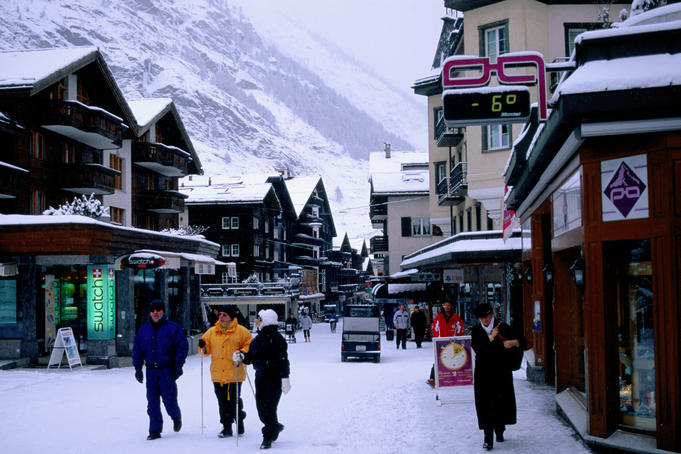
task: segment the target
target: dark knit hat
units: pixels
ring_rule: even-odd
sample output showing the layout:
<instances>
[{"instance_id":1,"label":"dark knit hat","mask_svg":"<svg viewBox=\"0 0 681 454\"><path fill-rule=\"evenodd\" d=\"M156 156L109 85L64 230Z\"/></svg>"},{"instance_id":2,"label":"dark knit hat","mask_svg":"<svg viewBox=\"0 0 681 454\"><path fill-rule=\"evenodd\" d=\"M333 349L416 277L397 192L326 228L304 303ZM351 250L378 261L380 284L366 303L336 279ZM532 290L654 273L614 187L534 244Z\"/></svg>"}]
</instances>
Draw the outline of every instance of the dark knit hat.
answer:
<instances>
[{"instance_id":1,"label":"dark knit hat","mask_svg":"<svg viewBox=\"0 0 681 454\"><path fill-rule=\"evenodd\" d=\"M153 312L155 310L165 310L165 306L163 301L160 299L154 299L149 305L149 312Z\"/></svg>"},{"instance_id":2,"label":"dark knit hat","mask_svg":"<svg viewBox=\"0 0 681 454\"><path fill-rule=\"evenodd\" d=\"M493 313L493 310L490 304L486 303L483 303L478 305L475 309L475 315L477 318L481 318Z\"/></svg>"},{"instance_id":3,"label":"dark knit hat","mask_svg":"<svg viewBox=\"0 0 681 454\"><path fill-rule=\"evenodd\" d=\"M232 305L224 305L219 308L219 312L223 312L227 314L231 319L235 318L236 314L236 307Z\"/></svg>"}]
</instances>

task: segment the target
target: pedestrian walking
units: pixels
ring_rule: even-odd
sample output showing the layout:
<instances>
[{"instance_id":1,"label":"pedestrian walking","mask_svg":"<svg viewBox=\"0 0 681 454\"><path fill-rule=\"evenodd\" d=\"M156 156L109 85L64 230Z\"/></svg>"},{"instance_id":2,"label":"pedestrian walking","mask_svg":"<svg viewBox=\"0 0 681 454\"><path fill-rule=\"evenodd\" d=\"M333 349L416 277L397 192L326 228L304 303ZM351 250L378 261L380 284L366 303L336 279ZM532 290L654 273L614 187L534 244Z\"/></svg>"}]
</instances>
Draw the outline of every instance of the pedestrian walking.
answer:
<instances>
[{"instance_id":1,"label":"pedestrian walking","mask_svg":"<svg viewBox=\"0 0 681 454\"><path fill-rule=\"evenodd\" d=\"M336 332L337 322L337 317L335 313L331 313L329 316L329 322L331 334Z\"/></svg>"},{"instance_id":2,"label":"pedestrian walking","mask_svg":"<svg viewBox=\"0 0 681 454\"><path fill-rule=\"evenodd\" d=\"M133 350L133 365L135 369L135 378L140 383L144 382L143 366L146 366L146 384L147 412L150 419L148 440L160 439L163 428L163 420L160 404L162 399L167 413L173 421L173 430L178 433L182 426L181 411L179 407L176 380L183 374L183 366L188 353L188 344L187 339L181 327L177 324L168 320L165 315L165 307L162 300L156 299L149 304L149 320L139 328L134 339Z\"/></svg>"},{"instance_id":3,"label":"pedestrian walking","mask_svg":"<svg viewBox=\"0 0 681 454\"><path fill-rule=\"evenodd\" d=\"M302 316L300 321L304 336L305 340L305 342L310 342L310 332L312 325L312 320L308 314L307 312L303 312Z\"/></svg>"},{"instance_id":4,"label":"pedestrian walking","mask_svg":"<svg viewBox=\"0 0 681 454\"><path fill-rule=\"evenodd\" d=\"M464 323L460 316L454 312L452 303L446 300L443 306L442 311L438 313L431 327L432 337L447 337L460 336L464 334ZM430 378L425 382L432 387L435 387L434 364L431 368Z\"/></svg>"},{"instance_id":5,"label":"pedestrian walking","mask_svg":"<svg viewBox=\"0 0 681 454\"><path fill-rule=\"evenodd\" d=\"M211 376L218 404L220 419L223 428L217 437L224 438L233 436L232 425L237 420L237 433L240 435L244 433L244 425L243 420L246 416L241 398L240 389L246 374L245 366L237 372L238 363L233 362L233 355L236 350L247 352L252 338L251 333L244 327L239 324L236 315L235 307L231 305L225 305L219 308L219 318L218 323L203 334L198 343L199 353L205 356L211 356ZM240 410L237 415L236 408L237 399Z\"/></svg>"},{"instance_id":6,"label":"pedestrian walking","mask_svg":"<svg viewBox=\"0 0 681 454\"><path fill-rule=\"evenodd\" d=\"M293 313L291 313L285 322L285 330L287 337L288 342L292 343L296 343L295 333L297 329L298 323L297 319L293 315Z\"/></svg>"},{"instance_id":7,"label":"pedestrian walking","mask_svg":"<svg viewBox=\"0 0 681 454\"><path fill-rule=\"evenodd\" d=\"M278 332L278 322L276 312L270 309L259 311L256 323L258 334L250 345L248 352L235 352L234 361L242 361L246 364L252 364L255 371L255 393L256 405L259 417L263 425L262 431L263 439L260 449L269 449L285 426L278 421L277 409L282 393L288 393L291 387L289 378L290 368L287 352L287 343L283 336Z\"/></svg>"},{"instance_id":8,"label":"pedestrian walking","mask_svg":"<svg viewBox=\"0 0 681 454\"><path fill-rule=\"evenodd\" d=\"M425 329L426 324L426 320L425 313L421 311L418 305L414 307L414 310L411 316L411 324L414 334L414 338L417 348L421 348Z\"/></svg>"},{"instance_id":9,"label":"pedestrian walking","mask_svg":"<svg viewBox=\"0 0 681 454\"><path fill-rule=\"evenodd\" d=\"M219 316L218 308L217 307L213 307L210 311L207 316L208 327L205 329L208 329L217 323Z\"/></svg>"},{"instance_id":10,"label":"pedestrian walking","mask_svg":"<svg viewBox=\"0 0 681 454\"><path fill-rule=\"evenodd\" d=\"M475 353L474 386L475 405L479 429L484 431L483 449L493 450L494 434L497 442L503 442L505 427L516 423L516 405L511 362L514 356L521 355L526 345L525 339L517 334L512 327L495 319L492 307L487 302L476 306L475 314L478 319L479 323L474 326L471 332L471 345Z\"/></svg>"},{"instance_id":11,"label":"pedestrian walking","mask_svg":"<svg viewBox=\"0 0 681 454\"><path fill-rule=\"evenodd\" d=\"M393 318L393 323L395 327L397 332L396 339L396 344L398 350L402 344L402 349L406 349L406 344L407 334L410 329L410 315L406 310L404 304L401 304L399 310L394 313Z\"/></svg>"}]
</instances>

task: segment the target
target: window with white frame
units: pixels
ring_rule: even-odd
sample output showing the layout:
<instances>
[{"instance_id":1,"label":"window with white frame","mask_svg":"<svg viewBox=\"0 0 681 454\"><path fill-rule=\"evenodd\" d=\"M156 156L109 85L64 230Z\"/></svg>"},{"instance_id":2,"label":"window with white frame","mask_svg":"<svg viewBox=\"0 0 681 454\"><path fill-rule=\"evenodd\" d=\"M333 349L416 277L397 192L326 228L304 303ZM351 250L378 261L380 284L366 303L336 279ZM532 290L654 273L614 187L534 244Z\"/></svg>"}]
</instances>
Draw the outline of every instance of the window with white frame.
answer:
<instances>
[{"instance_id":1,"label":"window with white frame","mask_svg":"<svg viewBox=\"0 0 681 454\"><path fill-rule=\"evenodd\" d=\"M253 228L254 230L258 230L259 229L259 225L260 221L258 217L257 216L253 216Z\"/></svg>"},{"instance_id":2,"label":"window with white frame","mask_svg":"<svg viewBox=\"0 0 681 454\"><path fill-rule=\"evenodd\" d=\"M489 57L492 62L496 62L496 57L509 51L508 40L508 25L505 21L501 23L492 24L481 28L482 40L481 44L483 44L482 55Z\"/></svg>"},{"instance_id":3,"label":"window with white frame","mask_svg":"<svg viewBox=\"0 0 681 454\"><path fill-rule=\"evenodd\" d=\"M312 257L316 259L320 258L319 257L319 251L320 253L319 247L315 247L312 252L313 253Z\"/></svg>"},{"instance_id":4,"label":"window with white frame","mask_svg":"<svg viewBox=\"0 0 681 454\"><path fill-rule=\"evenodd\" d=\"M260 257L260 245L256 244L254 244L253 247L253 256L256 258Z\"/></svg>"},{"instance_id":5,"label":"window with white frame","mask_svg":"<svg viewBox=\"0 0 681 454\"><path fill-rule=\"evenodd\" d=\"M222 217L222 229L230 229L231 227L231 218L229 217Z\"/></svg>"},{"instance_id":6,"label":"window with white frame","mask_svg":"<svg viewBox=\"0 0 681 454\"><path fill-rule=\"evenodd\" d=\"M239 217L231 217L231 229L239 229Z\"/></svg>"},{"instance_id":7,"label":"window with white frame","mask_svg":"<svg viewBox=\"0 0 681 454\"><path fill-rule=\"evenodd\" d=\"M231 256L236 257L240 256L240 245L238 244L232 244L231 247Z\"/></svg>"},{"instance_id":8,"label":"window with white frame","mask_svg":"<svg viewBox=\"0 0 681 454\"><path fill-rule=\"evenodd\" d=\"M510 147L510 135L511 128L509 124L492 124L483 127L483 151L491 151L495 150L506 149Z\"/></svg>"},{"instance_id":9,"label":"window with white frame","mask_svg":"<svg viewBox=\"0 0 681 454\"><path fill-rule=\"evenodd\" d=\"M222 256L229 257L231 254L231 245L229 244L223 244L222 247Z\"/></svg>"},{"instance_id":10,"label":"window with white frame","mask_svg":"<svg viewBox=\"0 0 681 454\"><path fill-rule=\"evenodd\" d=\"M319 238L319 226L314 226L312 229L313 237L315 238Z\"/></svg>"},{"instance_id":11,"label":"window with white frame","mask_svg":"<svg viewBox=\"0 0 681 454\"><path fill-rule=\"evenodd\" d=\"M430 222L430 218L411 218L412 226L412 236L431 236Z\"/></svg>"},{"instance_id":12,"label":"window with white frame","mask_svg":"<svg viewBox=\"0 0 681 454\"><path fill-rule=\"evenodd\" d=\"M313 206L311 207L312 215L317 218L319 217L319 207L317 206Z\"/></svg>"},{"instance_id":13,"label":"window with white frame","mask_svg":"<svg viewBox=\"0 0 681 454\"><path fill-rule=\"evenodd\" d=\"M270 220L266 219L264 221L264 231L265 233L269 233L269 221Z\"/></svg>"}]
</instances>

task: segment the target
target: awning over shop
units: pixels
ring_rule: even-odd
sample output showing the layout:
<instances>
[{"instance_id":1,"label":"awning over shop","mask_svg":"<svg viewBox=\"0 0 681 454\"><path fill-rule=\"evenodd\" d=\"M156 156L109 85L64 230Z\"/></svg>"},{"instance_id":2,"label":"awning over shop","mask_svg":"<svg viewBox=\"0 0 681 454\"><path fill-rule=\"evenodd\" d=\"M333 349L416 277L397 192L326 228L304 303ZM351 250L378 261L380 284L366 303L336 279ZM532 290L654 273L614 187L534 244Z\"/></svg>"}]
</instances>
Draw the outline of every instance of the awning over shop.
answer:
<instances>
[{"instance_id":1,"label":"awning over shop","mask_svg":"<svg viewBox=\"0 0 681 454\"><path fill-rule=\"evenodd\" d=\"M418 296L427 290L427 283L389 283L385 284L377 284L372 290L372 295L377 299L400 298L412 298Z\"/></svg>"},{"instance_id":2,"label":"awning over shop","mask_svg":"<svg viewBox=\"0 0 681 454\"><path fill-rule=\"evenodd\" d=\"M419 272L420 271L416 268L411 268L406 270L395 273L390 275L390 278L394 279L398 279L408 277L415 274Z\"/></svg>"},{"instance_id":3,"label":"awning over shop","mask_svg":"<svg viewBox=\"0 0 681 454\"><path fill-rule=\"evenodd\" d=\"M116 263L116 268L120 269L124 261L132 259L161 259L165 262L157 268L166 269L180 269L183 259L189 262L193 265L195 274L215 274L215 265L230 265L237 266L231 262L226 263L205 255L189 253L166 251L140 249L131 254L117 258Z\"/></svg>"},{"instance_id":4,"label":"awning over shop","mask_svg":"<svg viewBox=\"0 0 681 454\"><path fill-rule=\"evenodd\" d=\"M521 243L520 232L514 232L513 236L504 242L501 231L487 231L480 232L461 233L417 251L405 257L400 266L406 268L429 266L443 266L458 263L469 263L492 262L519 260L521 255Z\"/></svg>"},{"instance_id":5,"label":"awning over shop","mask_svg":"<svg viewBox=\"0 0 681 454\"><path fill-rule=\"evenodd\" d=\"M305 302L320 301L325 299L325 295L322 293L312 293L314 294L299 295L298 298L300 301Z\"/></svg>"}]
</instances>

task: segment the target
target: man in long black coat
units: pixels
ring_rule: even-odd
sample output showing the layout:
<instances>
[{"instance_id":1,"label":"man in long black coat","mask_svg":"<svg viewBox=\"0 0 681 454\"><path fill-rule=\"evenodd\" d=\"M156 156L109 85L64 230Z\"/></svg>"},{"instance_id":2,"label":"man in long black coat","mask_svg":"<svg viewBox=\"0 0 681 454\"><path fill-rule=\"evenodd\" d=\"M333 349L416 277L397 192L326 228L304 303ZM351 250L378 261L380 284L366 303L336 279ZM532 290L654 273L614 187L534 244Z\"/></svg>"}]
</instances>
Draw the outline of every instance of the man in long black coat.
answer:
<instances>
[{"instance_id":1,"label":"man in long black coat","mask_svg":"<svg viewBox=\"0 0 681 454\"><path fill-rule=\"evenodd\" d=\"M243 360L247 365L252 363L256 372L255 381L256 406L260 420L265 425L262 429L263 440L260 449L269 449L284 427L278 420L277 409L282 392L286 393L291 389L289 380L290 366L287 353L287 343L283 336L278 332L278 321L276 312L270 309L259 311L256 322L259 332L250 345L249 351L244 354L238 351L234 354L234 361Z\"/></svg>"},{"instance_id":2,"label":"man in long black coat","mask_svg":"<svg viewBox=\"0 0 681 454\"><path fill-rule=\"evenodd\" d=\"M411 323L414 333L414 337L417 348L421 348L424 333L426 324L426 320L425 313L420 310L419 306L415 306L413 312L411 316Z\"/></svg>"},{"instance_id":3,"label":"man in long black coat","mask_svg":"<svg viewBox=\"0 0 681 454\"><path fill-rule=\"evenodd\" d=\"M496 432L496 441L500 442L504 441L505 425L516 424L516 405L512 372L509 359L511 354L522 354L526 343L522 336L518 336L510 326L495 320L492 308L489 304L483 303L476 308L475 314L480 323L474 326L471 332L472 347L475 352L474 389L475 403L479 429L484 431L484 440L483 447L488 450L493 448L493 436Z\"/></svg>"}]
</instances>

